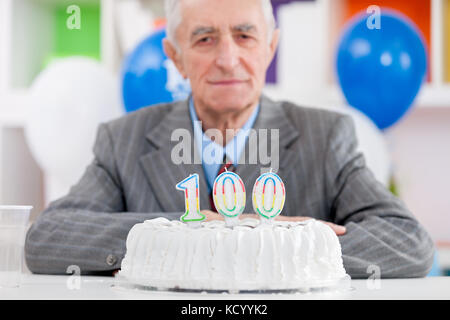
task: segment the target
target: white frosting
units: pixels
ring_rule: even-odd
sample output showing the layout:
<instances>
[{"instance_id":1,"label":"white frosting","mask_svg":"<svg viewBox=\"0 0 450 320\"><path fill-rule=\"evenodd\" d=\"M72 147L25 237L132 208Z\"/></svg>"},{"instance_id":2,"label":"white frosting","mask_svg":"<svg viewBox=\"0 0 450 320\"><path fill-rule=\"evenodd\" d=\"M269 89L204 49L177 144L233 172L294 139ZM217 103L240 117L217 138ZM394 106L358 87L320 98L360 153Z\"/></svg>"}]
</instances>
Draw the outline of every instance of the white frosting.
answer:
<instances>
[{"instance_id":1,"label":"white frosting","mask_svg":"<svg viewBox=\"0 0 450 320\"><path fill-rule=\"evenodd\" d=\"M262 224L256 219L244 219L236 226L232 228L226 227L223 221L202 222L200 228L191 228L180 221L170 221L164 218L158 218L135 225L130 231L126 243L127 251L119 274L133 283L152 287L213 290L269 290L294 289L319 282L336 281L346 276L341 254L341 248L338 238L332 229L324 223L311 219L301 223L276 221L272 224Z\"/></svg>"}]
</instances>

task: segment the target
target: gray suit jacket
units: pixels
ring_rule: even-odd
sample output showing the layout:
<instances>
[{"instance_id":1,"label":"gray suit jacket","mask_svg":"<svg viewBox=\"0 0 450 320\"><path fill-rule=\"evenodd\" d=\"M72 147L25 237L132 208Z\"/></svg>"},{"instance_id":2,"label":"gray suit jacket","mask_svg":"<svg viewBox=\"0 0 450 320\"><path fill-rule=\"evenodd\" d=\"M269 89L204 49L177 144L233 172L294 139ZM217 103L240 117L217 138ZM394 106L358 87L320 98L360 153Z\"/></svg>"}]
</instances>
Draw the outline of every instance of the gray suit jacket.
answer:
<instances>
[{"instance_id":1,"label":"gray suit jacket","mask_svg":"<svg viewBox=\"0 0 450 320\"><path fill-rule=\"evenodd\" d=\"M174 129L183 128L193 133L187 100L144 108L113 121L99 126L97 139L93 150L95 156L78 183L71 188L69 194L53 202L40 215L27 233L25 248L27 266L34 273L65 273L69 265L77 265L83 274L118 269L125 254L125 242L128 232L133 225L148 219L162 216L177 220L184 211L184 194L175 189L175 185L191 174L198 173L200 177L200 209L210 208L205 177L201 164L174 165L171 160L172 147L179 143L170 139ZM259 113L254 125L255 129L279 129L280 160L278 173L285 183L286 199L282 214L292 216L308 216L347 226L347 233L339 237L346 271L354 278L368 278L378 266L382 277L424 277L430 269L433 261L434 246L428 234L399 199L394 196L378 181L366 166L363 155L356 152L357 141L352 120L349 116L319 109L300 107L287 102L273 102L262 95ZM256 179L261 173L259 164L238 165L236 171L244 182L247 190L251 190ZM246 212L252 213L251 197L247 197Z\"/></svg>"}]
</instances>

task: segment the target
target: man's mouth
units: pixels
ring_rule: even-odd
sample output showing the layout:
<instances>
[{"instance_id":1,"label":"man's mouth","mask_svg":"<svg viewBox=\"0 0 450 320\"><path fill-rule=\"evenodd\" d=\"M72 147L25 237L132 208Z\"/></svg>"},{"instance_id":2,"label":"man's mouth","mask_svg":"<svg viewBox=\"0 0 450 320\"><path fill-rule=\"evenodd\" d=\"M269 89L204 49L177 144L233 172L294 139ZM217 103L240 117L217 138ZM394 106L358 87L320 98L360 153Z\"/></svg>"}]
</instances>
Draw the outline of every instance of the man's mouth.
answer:
<instances>
[{"instance_id":1,"label":"man's mouth","mask_svg":"<svg viewBox=\"0 0 450 320\"><path fill-rule=\"evenodd\" d=\"M247 81L243 80L231 79L232 80L226 80L212 81L208 82L212 85L223 86L229 86L242 84L246 82Z\"/></svg>"}]
</instances>

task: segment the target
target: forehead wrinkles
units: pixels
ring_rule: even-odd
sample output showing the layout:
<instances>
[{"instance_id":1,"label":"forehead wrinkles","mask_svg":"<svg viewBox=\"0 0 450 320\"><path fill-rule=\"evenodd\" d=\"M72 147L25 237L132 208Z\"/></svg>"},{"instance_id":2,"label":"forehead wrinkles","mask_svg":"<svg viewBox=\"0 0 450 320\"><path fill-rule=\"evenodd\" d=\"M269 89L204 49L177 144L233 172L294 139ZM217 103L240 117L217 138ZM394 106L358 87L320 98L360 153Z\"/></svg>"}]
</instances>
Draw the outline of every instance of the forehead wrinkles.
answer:
<instances>
[{"instance_id":1,"label":"forehead wrinkles","mask_svg":"<svg viewBox=\"0 0 450 320\"><path fill-rule=\"evenodd\" d=\"M199 36L204 34L219 33L220 31L218 28L210 26L199 26L194 28L191 35L193 37ZM244 23L231 27L231 31L236 32L256 32L257 28L253 25L249 23Z\"/></svg>"},{"instance_id":2,"label":"forehead wrinkles","mask_svg":"<svg viewBox=\"0 0 450 320\"><path fill-rule=\"evenodd\" d=\"M169 32L168 38L177 46L177 38L180 41L189 41L191 37L193 24L208 26L221 24L220 20L226 23L233 23L232 18L235 24L242 22L250 22L259 28L253 33L259 37L266 37L269 44L273 37L273 32L276 28L275 21L270 0L237 0L239 4L244 4L236 10L235 2L228 0L165 0L169 3L177 3L176 10L171 10L176 13L168 16L173 18L168 20L168 26L172 25L172 28L168 28ZM166 12L170 13L170 7L166 5Z\"/></svg>"}]
</instances>

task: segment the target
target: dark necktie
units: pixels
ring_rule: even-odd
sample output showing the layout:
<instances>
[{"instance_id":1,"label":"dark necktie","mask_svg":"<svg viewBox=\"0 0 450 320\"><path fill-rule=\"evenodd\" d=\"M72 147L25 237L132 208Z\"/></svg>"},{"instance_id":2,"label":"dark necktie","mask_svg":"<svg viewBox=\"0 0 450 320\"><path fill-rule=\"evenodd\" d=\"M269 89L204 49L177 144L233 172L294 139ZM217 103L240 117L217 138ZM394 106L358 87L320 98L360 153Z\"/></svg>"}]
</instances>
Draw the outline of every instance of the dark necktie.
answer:
<instances>
[{"instance_id":1,"label":"dark necktie","mask_svg":"<svg viewBox=\"0 0 450 320\"><path fill-rule=\"evenodd\" d=\"M226 154L224 154L223 163L219 170L219 171L217 175L218 176L227 170L228 171L233 171L234 169L232 162L227 159ZM211 208L212 211L217 212L216 208L214 204L212 193L212 190L209 196Z\"/></svg>"}]
</instances>

